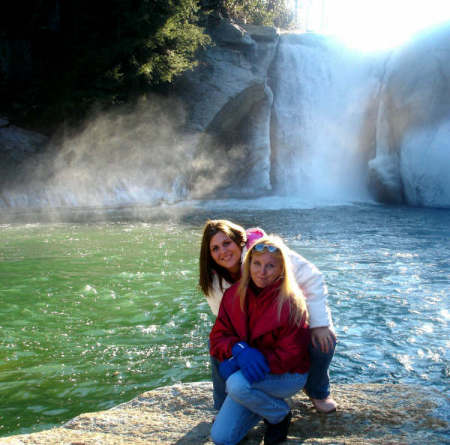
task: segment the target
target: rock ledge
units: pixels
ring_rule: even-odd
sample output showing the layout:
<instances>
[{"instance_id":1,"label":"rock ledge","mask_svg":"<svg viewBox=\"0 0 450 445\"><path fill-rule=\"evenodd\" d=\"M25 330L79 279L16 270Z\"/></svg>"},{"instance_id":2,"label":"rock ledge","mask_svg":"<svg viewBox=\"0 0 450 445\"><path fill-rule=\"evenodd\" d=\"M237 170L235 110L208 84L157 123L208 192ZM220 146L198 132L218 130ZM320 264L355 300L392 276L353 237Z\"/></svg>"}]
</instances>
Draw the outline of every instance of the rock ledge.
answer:
<instances>
[{"instance_id":1,"label":"rock ledge","mask_svg":"<svg viewBox=\"0 0 450 445\"><path fill-rule=\"evenodd\" d=\"M292 398L294 418L286 444L421 444L439 444L450 443L449 422L449 398L431 389L402 385L355 384L351 385L334 385L333 394L339 404L338 412L328 415L321 415L315 412L306 396L302 393ZM211 382L198 382L159 388L145 393L126 403L105 411L80 415L61 427L26 435L12 436L0 439L0 444L9 445L38 444L78 445L129 444L168 444L187 445L211 444L209 433L214 413L211 402ZM262 424L250 432L245 441L246 445L262 444L263 430Z\"/></svg>"}]
</instances>

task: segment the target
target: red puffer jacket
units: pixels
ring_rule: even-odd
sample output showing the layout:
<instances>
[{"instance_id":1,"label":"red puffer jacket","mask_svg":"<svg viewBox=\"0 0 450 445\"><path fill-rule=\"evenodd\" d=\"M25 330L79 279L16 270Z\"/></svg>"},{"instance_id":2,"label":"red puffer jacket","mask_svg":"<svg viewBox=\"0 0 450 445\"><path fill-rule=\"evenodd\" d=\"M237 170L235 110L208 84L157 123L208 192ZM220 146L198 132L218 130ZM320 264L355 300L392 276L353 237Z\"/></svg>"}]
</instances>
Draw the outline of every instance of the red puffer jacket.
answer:
<instances>
[{"instance_id":1,"label":"red puffer jacket","mask_svg":"<svg viewBox=\"0 0 450 445\"><path fill-rule=\"evenodd\" d=\"M310 334L306 321L299 326L294 325L289 321L290 305L289 301L284 304L278 318L278 294L280 281L279 281L261 290L258 294L249 286L246 298L246 309L242 312L239 302L239 297L236 293L238 284L233 285L224 294L216 321L210 334L210 354L221 361L231 357L234 344L240 341L244 341L261 352L266 357L272 374L282 374L287 372L306 373L309 369L309 361L308 346L310 339Z\"/></svg>"}]
</instances>

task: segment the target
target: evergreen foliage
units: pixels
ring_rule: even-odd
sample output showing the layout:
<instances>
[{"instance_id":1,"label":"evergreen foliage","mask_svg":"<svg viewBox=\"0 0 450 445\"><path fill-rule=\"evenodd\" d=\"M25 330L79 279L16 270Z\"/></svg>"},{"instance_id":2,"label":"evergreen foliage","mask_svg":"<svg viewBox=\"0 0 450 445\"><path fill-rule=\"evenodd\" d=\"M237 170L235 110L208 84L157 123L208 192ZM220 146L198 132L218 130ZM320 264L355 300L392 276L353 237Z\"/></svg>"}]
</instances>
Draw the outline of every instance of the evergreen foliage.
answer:
<instances>
[{"instance_id":1,"label":"evergreen foliage","mask_svg":"<svg viewBox=\"0 0 450 445\"><path fill-rule=\"evenodd\" d=\"M283 28L287 28L293 20L293 12L289 10L286 0L222 0L223 7L227 12L230 18L240 22L258 25L275 26Z\"/></svg>"},{"instance_id":2,"label":"evergreen foliage","mask_svg":"<svg viewBox=\"0 0 450 445\"><path fill-rule=\"evenodd\" d=\"M196 50L209 44L210 40L198 23L198 0L36 0L30 3L30 10L16 11L9 23L1 22L0 37L12 39L19 34L21 39L30 39L30 63L33 67L31 81L14 75L14 69L9 68L10 77L4 84L4 92L19 111L44 121L82 118L93 105L104 107L129 101L142 92L157 88L162 84L170 82L179 74L195 65ZM28 91L25 97L18 98L18 91Z\"/></svg>"},{"instance_id":3,"label":"evergreen foliage","mask_svg":"<svg viewBox=\"0 0 450 445\"><path fill-rule=\"evenodd\" d=\"M205 47L212 42L202 26L211 14L220 15L242 23L286 27L292 18L286 6L286 0L28 0L25 5L21 2L10 2L8 14L0 14L0 93L4 97L0 101L0 111L29 125L41 128L49 123L57 124L63 120L76 121L83 118L93 106L102 108L129 102L144 92L163 88L171 83L179 74L195 66L197 50Z\"/></svg>"}]
</instances>

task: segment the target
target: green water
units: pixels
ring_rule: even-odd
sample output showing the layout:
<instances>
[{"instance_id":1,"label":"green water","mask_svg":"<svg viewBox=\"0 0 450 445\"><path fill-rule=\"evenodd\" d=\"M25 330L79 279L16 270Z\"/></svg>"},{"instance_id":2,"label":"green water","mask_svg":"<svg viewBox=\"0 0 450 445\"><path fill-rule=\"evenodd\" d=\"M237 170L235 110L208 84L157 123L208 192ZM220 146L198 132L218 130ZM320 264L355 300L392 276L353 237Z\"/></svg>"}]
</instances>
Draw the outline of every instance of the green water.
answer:
<instances>
[{"instance_id":1,"label":"green water","mask_svg":"<svg viewBox=\"0 0 450 445\"><path fill-rule=\"evenodd\" d=\"M0 433L28 431L28 427L41 428L72 417L83 410L108 408L145 390L183 380L207 377L204 340L209 332L208 305L196 290L199 232L182 226L119 223L95 225L50 224L2 227L1 254L1 307L0 330L2 347L0 351L0 393L3 399L0 422Z\"/></svg>"},{"instance_id":2,"label":"green water","mask_svg":"<svg viewBox=\"0 0 450 445\"><path fill-rule=\"evenodd\" d=\"M44 213L1 215L0 238L0 436L49 428L84 412L106 409L126 401L147 390L181 381L185 382L209 379L209 359L206 342L212 323L209 307L197 288L199 246L202 226L207 217L227 217L247 227L258 225L281 235L291 247L315 263L325 275L330 291L329 302L339 340L331 369L332 383L399 383L419 385L450 395L450 210L440 210L360 205L302 210L250 210L248 202L229 201L223 210L193 209L180 209L173 216L162 210L150 211L131 209L108 213L72 212L64 217L65 223L49 222L55 216ZM28 224L13 222L16 218L28 221L41 220L45 215L48 222Z\"/></svg>"}]
</instances>

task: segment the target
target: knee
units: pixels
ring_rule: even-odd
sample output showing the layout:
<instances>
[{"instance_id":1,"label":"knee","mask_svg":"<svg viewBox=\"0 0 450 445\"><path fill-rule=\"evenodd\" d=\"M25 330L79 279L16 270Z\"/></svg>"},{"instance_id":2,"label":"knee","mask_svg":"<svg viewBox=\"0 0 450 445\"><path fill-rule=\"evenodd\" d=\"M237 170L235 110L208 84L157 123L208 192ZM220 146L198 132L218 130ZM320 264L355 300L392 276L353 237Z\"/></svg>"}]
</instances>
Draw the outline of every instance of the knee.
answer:
<instances>
[{"instance_id":1,"label":"knee","mask_svg":"<svg viewBox=\"0 0 450 445\"><path fill-rule=\"evenodd\" d=\"M224 445L228 443L228 442L225 432L222 428L217 427L216 423L215 421L211 429L210 435L212 440L214 444L219 445Z\"/></svg>"},{"instance_id":2,"label":"knee","mask_svg":"<svg viewBox=\"0 0 450 445\"><path fill-rule=\"evenodd\" d=\"M320 347L321 346L314 346L311 341L309 347L309 351L311 358L314 358L322 360L331 360L333 356L335 351L336 343L332 343L334 344L329 348L328 352L323 352Z\"/></svg>"},{"instance_id":3,"label":"knee","mask_svg":"<svg viewBox=\"0 0 450 445\"><path fill-rule=\"evenodd\" d=\"M211 439L215 445L233 445L239 442L239 438L233 437L233 428L230 429L229 422L221 422L216 419L211 429L210 434Z\"/></svg>"},{"instance_id":4,"label":"knee","mask_svg":"<svg viewBox=\"0 0 450 445\"><path fill-rule=\"evenodd\" d=\"M250 384L240 371L238 371L230 376L227 380L226 385L227 393L234 399L239 400L246 396L251 389L251 385Z\"/></svg>"}]
</instances>

